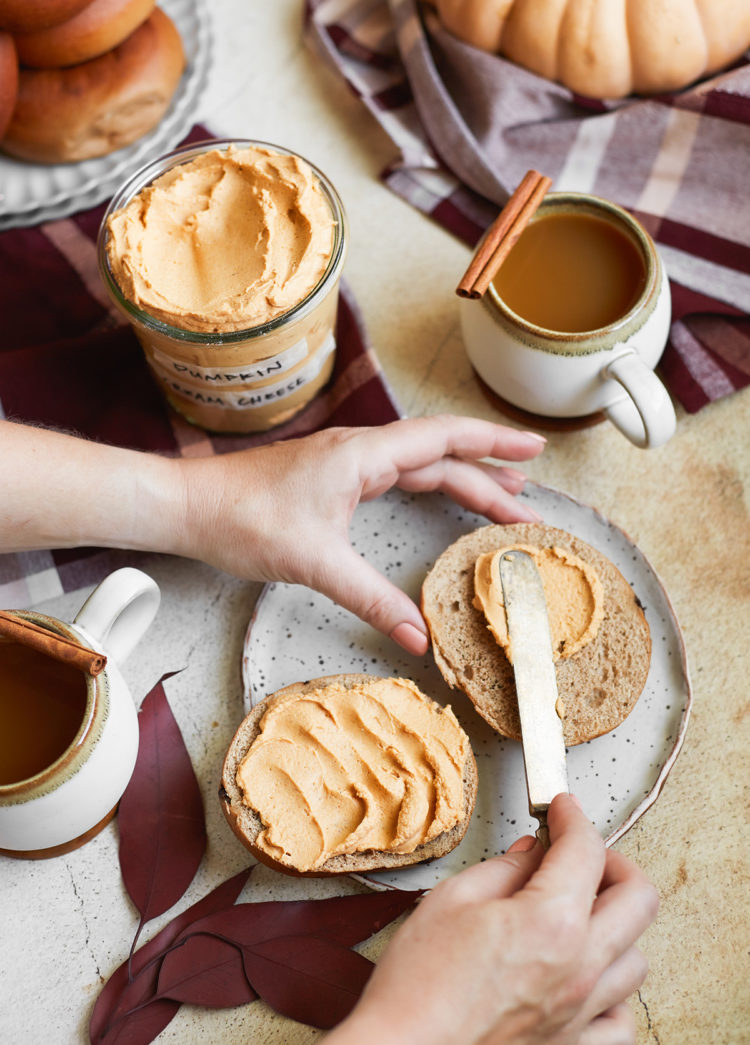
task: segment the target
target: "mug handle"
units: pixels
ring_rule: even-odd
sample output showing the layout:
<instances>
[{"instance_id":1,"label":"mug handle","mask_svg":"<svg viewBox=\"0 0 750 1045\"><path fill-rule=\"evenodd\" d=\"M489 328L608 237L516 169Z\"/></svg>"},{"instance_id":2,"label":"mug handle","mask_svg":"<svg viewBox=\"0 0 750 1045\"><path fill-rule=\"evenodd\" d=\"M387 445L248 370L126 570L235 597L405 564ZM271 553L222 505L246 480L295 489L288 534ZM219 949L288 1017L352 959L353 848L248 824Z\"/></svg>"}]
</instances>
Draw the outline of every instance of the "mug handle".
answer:
<instances>
[{"instance_id":1,"label":"mug handle","mask_svg":"<svg viewBox=\"0 0 750 1045\"><path fill-rule=\"evenodd\" d=\"M662 382L634 351L629 351L617 357L603 369L600 375L603 380L616 380L626 392L627 396L604 408L604 412L616 427L635 445L641 448L655 448L667 442L675 432L676 416L670 396Z\"/></svg>"},{"instance_id":2,"label":"mug handle","mask_svg":"<svg viewBox=\"0 0 750 1045\"><path fill-rule=\"evenodd\" d=\"M153 620L158 609L161 596L160 589L154 580L140 570L130 567L124 567L107 576L94 590L85 601L72 623L86 632L110 656L119 664L128 657Z\"/></svg>"}]
</instances>

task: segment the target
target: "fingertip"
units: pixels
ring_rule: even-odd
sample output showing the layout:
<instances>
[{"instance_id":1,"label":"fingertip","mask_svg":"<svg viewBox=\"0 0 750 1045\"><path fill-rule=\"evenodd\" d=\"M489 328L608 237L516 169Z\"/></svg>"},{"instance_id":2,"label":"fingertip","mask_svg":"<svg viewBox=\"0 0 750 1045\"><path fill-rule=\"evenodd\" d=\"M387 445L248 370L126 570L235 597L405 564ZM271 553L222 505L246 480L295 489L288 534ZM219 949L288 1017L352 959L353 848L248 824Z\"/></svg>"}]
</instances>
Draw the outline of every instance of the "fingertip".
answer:
<instances>
[{"instance_id":1,"label":"fingertip","mask_svg":"<svg viewBox=\"0 0 750 1045\"><path fill-rule=\"evenodd\" d=\"M516 521L522 522L539 523L543 523L543 517L527 504L517 501L514 506L516 518Z\"/></svg>"},{"instance_id":2,"label":"fingertip","mask_svg":"<svg viewBox=\"0 0 750 1045\"><path fill-rule=\"evenodd\" d=\"M527 852L532 850L537 843L537 840L534 836L528 835L522 837L517 840L507 849L507 853L522 852Z\"/></svg>"},{"instance_id":3,"label":"fingertip","mask_svg":"<svg viewBox=\"0 0 750 1045\"><path fill-rule=\"evenodd\" d=\"M523 430L521 434L541 449L545 448L548 439L542 434L528 430Z\"/></svg>"},{"instance_id":4,"label":"fingertip","mask_svg":"<svg viewBox=\"0 0 750 1045\"><path fill-rule=\"evenodd\" d=\"M585 826L589 828L593 827L592 822L583 809L580 799L576 796L567 792L561 792L553 798L548 811L548 817L553 841L561 832L573 827L580 829Z\"/></svg>"},{"instance_id":5,"label":"fingertip","mask_svg":"<svg viewBox=\"0 0 750 1045\"><path fill-rule=\"evenodd\" d=\"M508 492L514 495L520 494L526 485L527 477L525 473L517 469L506 466L504 466L497 474L496 480L500 486Z\"/></svg>"},{"instance_id":6,"label":"fingertip","mask_svg":"<svg viewBox=\"0 0 750 1045\"><path fill-rule=\"evenodd\" d=\"M429 649L429 639L426 632L413 623L404 621L395 626L388 636L408 652L417 655L423 655Z\"/></svg>"},{"instance_id":7,"label":"fingertip","mask_svg":"<svg viewBox=\"0 0 750 1045\"><path fill-rule=\"evenodd\" d=\"M579 798L575 794L567 792L562 792L554 797L551 804L557 806L571 804L575 806L579 811L583 810L582 804Z\"/></svg>"}]
</instances>

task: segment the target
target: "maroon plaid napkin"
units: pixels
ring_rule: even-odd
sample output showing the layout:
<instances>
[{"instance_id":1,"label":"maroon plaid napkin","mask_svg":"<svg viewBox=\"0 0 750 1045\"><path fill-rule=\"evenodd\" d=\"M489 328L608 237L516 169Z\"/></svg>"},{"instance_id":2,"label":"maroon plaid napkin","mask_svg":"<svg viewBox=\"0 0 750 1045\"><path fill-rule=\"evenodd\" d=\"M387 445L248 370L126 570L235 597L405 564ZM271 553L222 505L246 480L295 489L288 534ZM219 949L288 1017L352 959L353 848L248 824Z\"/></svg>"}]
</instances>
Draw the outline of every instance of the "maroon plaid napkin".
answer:
<instances>
[{"instance_id":1,"label":"maroon plaid napkin","mask_svg":"<svg viewBox=\"0 0 750 1045\"><path fill-rule=\"evenodd\" d=\"M390 188L472 246L530 167L553 177L555 190L586 191L616 201L636 215L659 244L671 280L674 325L659 369L673 394L690 412L750 384L750 64L742 62L734 69L678 94L604 104L584 99L509 62L466 45L441 28L431 9L410 0L308 0L308 33L315 46L329 58L394 142L400 157L383 175Z\"/></svg>"},{"instance_id":2,"label":"maroon plaid napkin","mask_svg":"<svg viewBox=\"0 0 750 1045\"><path fill-rule=\"evenodd\" d=\"M96 240L105 205L36 227L14 229L0 233L0 313L4 319L0 352L0 416L76 432L98 441L171 455L195 456L224 452L302 435L323 427L338 425L374 425L395 420L400 414L365 334L355 302L346 286L342 286L337 323L337 352L333 376L324 390L295 418L270 432L251 436L210 435L189 424L167 406L147 367L135 336L111 307L97 270ZM109 570L134 558L129 553L89 550L35 552L0 556L0 605L18 608L99 581ZM211 136L193 132L192 141Z\"/></svg>"}]
</instances>

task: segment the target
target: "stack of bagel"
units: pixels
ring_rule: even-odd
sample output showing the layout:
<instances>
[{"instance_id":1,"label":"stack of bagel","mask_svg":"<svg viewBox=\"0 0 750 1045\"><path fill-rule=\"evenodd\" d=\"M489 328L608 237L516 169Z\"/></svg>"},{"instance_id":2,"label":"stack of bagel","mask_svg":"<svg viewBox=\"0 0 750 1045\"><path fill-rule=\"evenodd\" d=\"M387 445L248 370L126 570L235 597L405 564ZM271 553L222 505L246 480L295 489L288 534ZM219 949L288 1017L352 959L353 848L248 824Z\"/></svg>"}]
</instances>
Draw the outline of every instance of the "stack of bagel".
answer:
<instances>
[{"instance_id":1,"label":"stack of bagel","mask_svg":"<svg viewBox=\"0 0 750 1045\"><path fill-rule=\"evenodd\" d=\"M68 163L104 156L141 138L159 123L169 106L186 66L181 38L171 19L151 0L0 0L0 149L21 160L47 164Z\"/></svg>"}]
</instances>

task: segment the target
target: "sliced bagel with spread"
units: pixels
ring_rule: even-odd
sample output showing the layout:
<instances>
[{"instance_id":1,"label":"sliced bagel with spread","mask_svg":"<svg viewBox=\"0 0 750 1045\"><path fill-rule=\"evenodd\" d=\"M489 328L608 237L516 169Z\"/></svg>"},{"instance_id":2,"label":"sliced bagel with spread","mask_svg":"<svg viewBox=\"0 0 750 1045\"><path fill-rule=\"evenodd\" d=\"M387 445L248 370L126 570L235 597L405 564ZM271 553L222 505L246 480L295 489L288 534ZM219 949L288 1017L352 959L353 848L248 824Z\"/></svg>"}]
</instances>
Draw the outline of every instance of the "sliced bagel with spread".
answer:
<instances>
[{"instance_id":1,"label":"sliced bagel with spread","mask_svg":"<svg viewBox=\"0 0 750 1045\"><path fill-rule=\"evenodd\" d=\"M501 735L520 740L521 736L513 669L508 652L497 559L502 550L518 547L532 555L542 575L550 619L565 744L576 745L613 730L631 713L647 682L651 653L650 629L636 594L617 568L604 554L568 532L541 524L485 526L459 538L438 557L422 585L421 608L429 628L436 665L450 686L464 691L482 717Z\"/></svg>"},{"instance_id":2,"label":"sliced bagel with spread","mask_svg":"<svg viewBox=\"0 0 750 1045\"><path fill-rule=\"evenodd\" d=\"M262 863L287 874L317 877L392 869L440 857L457 847L468 827L477 794L477 768L468 738L450 709L425 696L411 680L356 674L341 674L290 685L264 698L244 720L232 740L224 764L219 797L225 816L236 835Z\"/></svg>"}]
</instances>

